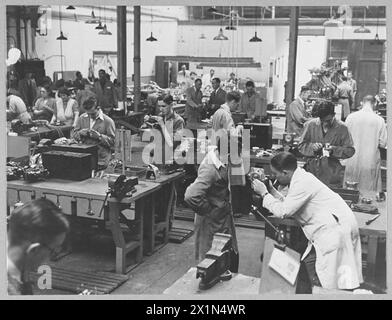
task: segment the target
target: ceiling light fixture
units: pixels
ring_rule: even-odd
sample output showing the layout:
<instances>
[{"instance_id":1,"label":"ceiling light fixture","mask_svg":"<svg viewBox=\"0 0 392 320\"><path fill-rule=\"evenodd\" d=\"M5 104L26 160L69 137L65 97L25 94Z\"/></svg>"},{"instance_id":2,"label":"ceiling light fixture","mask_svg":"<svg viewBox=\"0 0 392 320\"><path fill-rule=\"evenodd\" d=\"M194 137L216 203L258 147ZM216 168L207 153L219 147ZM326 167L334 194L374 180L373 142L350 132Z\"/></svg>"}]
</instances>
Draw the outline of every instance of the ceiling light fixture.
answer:
<instances>
[{"instance_id":1,"label":"ceiling light fixture","mask_svg":"<svg viewBox=\"0 0 392 320\"><path fill-rule=\"evenodd\" d=\"M228 36L227 38L223 33L223 29L221 28L220 27L218 35L213 38L213 40L228 40Z\"/></svg>"},{"instance_id":2,"label":"ceiling light fixture","mask_svg":"<svg viewBox=\"0 0 392 320\"><path fill-rule=\"evenodd\" d=\"M97 24L101 21L100 20L96 18L93 7L92 8L91 17L87 20L84 22L87 24Z\"/></svg>"},{"instance_id":3,"label":"ceiling light fixture","mask_svg":"<svg viewBox=\"0 0 392 320\"><path fill-rule=\"evenodd\" d=\"M153 35L153 30L152 32L153 28L152 29L153 25L153 12L151 7L151 32L150 37L147 38L146 41L153 42L158 41L157 38L156 39Z\"/></svg>"}]
</instances>

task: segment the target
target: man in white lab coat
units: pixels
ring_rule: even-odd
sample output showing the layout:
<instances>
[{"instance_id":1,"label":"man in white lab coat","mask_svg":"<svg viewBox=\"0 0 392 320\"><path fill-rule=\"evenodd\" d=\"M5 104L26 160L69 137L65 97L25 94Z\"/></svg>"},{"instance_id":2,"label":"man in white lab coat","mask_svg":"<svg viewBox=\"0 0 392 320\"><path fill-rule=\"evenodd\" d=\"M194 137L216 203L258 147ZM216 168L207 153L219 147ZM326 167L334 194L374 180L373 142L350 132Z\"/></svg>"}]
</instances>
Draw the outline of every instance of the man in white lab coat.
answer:
<instances>
[{"instance_id":1,"label":"man in white lab coat","mask_svg":"<svg viewBox=\"0 0 392 320\"><path fill-rule=\"evenodd\" d=\"M362 109L349 115L346 120L346 124L354 142L354 147L356 151L353 157L346 160L346 165L344 181L358 182L358 188L362 195L366 197L374 198L376 194L382 191L381 176L381 161L379 148L385 148L387 144L387 133L385 120L374 112L375 100L374 96L368 95L363 98Z\"/></svg>"},{"instance_id":2,"label":"man in white lab coat","mask_svg":"<svg viewBox=\"0 0 392 320\"><path fill-rule=\"evenodd\" d=\"M271 171L281 185L289 185L288 194L284 197L270 185L270 193L264 183L255 179L252 184L253 190L263 197L263 206L275 216L281 218L294 218L300 225L309 242L308 247L302 257L303 262L307 265L307 270L314 270L313 274L309 274L310 280L313 285L320 285L327 289L353 289L358 288L362 280L361 243L356 219L352 211L341 197L330 189L313 175L298 167L296 158L291 153L283 152L274 157L271 161ZM312 261L313 267L308 267L308 261Z\"/></svg>"}]
</instances>

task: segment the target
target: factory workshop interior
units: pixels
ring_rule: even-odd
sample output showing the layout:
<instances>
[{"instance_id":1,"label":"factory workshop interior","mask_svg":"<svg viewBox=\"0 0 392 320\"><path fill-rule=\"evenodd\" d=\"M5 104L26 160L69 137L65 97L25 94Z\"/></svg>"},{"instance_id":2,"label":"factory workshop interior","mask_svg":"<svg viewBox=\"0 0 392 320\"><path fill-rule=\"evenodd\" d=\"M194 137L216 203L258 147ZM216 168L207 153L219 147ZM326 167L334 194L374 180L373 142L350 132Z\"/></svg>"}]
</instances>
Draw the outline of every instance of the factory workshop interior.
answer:
<instances>
[{"instance_id":1,"label":"factory workshop interior","mask_svg":"<svg viewBox=\"0 0 392 320\"><path fill-rule=\"evenodd\" d=\"M6 7L7 91L6 101L7 181L7 261L8 295L156 295L181 297L199 295L219 297L272 294L386 294L387 173L386 8L382 6L348 6L198 6L10 5Z\"/></svg>"}]
</instances>

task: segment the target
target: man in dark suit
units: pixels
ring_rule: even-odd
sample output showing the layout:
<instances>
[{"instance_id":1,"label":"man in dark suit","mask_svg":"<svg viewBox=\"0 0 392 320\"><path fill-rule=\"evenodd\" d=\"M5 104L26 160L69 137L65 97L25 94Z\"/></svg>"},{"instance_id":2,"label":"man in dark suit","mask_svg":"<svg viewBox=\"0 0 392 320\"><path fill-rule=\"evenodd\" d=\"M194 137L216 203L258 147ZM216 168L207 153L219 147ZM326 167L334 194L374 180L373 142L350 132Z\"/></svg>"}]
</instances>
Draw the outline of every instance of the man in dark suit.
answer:
<instances>
[{"instance_id":1,"label":"man in dark suit","mask_svg":"<svg viewBox=\"0 0 392 320\"><path fill-rule=\"evenodd\" d=\"M99 80L94 83L93 91L97 96L98 100L98 104L102 109L105 114L108 114L113 108L117 108L118 104L118 100L116 91L114 85L110 80L110 76L105 72L105 70L100 69L99 72Z\"/></svg>"},{"instance_id":2,"label":"man in dark suit","mask_svg":"<svg viewBox=\"0 0 392 320\"><path fill-rule=\"evenodd\" d=\"M212 81L213 92L211 93L210 98L208 105L208 112L207 116L210 117L220 108L220 106L224 104L226 100L226 91L221 88L220 86L221 80L218 78L213 78Z\"/></svg>"},{"instance_id":3,"label":"man in dark suit","mask_svg":"<svg viewBox=\"0 0 392 320\"><path fill-rule=\"evenodd\" d=\"M33 78L33 74L30 72L26 72L24 78L19 81L18 88L20 95L27 107L32 107L37 97L37 87L35 79Z\"/></svg>"}]
</instances>

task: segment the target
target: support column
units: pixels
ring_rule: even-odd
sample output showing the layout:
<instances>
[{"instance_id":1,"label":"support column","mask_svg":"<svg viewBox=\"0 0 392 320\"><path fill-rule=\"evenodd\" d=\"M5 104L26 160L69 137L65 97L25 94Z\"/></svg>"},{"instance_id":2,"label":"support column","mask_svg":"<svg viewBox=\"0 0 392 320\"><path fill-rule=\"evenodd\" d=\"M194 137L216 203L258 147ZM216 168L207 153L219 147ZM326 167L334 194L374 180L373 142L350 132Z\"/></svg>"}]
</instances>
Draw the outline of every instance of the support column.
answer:
<instances>
[{"instance_id":1,"label":"support column","mask_svg":"<svg viewBox=\"0 0 392 320\"><path fill-rule=\"evenodd\" d=\"M140 42L141 20L141 6L134 6L134 60L133 58L134 64L134 111L137 112L140 104L141 98L141 71L140 64L141 60L140 49Z\"/></svg>"},{"instance_id":2,"label":"support column","mask_svg":"<svg viewBox=\"0 0 392 320\"><path fill-rule=\"evenodd\" d=\"M117 6L117 49L118 63L117 70L118 80L121 84L121 94L120 101L123 101L123 107L126 113L127 112L126 108L127 80L127 59L126 61L127 53L126 47L127 45L126 22L126 6Z\"/></svg>"},{"instance_id":3,"label":"support column","mask_svg":"<svg viewBox=\"0 0 392 320\"><path fill-rule=\"evenodd\" d=\"M296 65L297 51L298 29L299 11L299 7L291 7L290 20L289 43L288 71L288 75L286 88L285 93L285 101L287 106L293 101L295 92Z\"/></svg>"}]
</instances>

